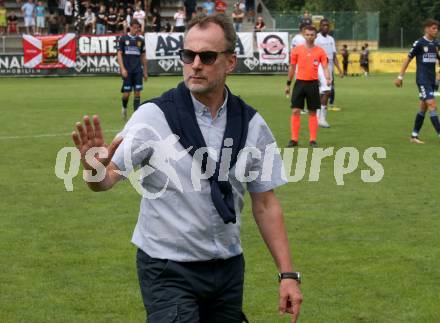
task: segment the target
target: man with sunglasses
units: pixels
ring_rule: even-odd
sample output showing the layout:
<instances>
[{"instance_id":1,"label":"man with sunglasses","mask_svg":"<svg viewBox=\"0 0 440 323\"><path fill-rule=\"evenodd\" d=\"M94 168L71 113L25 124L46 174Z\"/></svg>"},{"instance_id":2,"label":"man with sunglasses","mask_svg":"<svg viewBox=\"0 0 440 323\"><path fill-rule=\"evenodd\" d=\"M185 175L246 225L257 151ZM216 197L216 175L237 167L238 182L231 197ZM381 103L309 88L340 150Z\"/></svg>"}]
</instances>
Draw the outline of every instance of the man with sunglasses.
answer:
<instances>
[{"instance_id":1,"label":"man with sunglasses","mask_svg":"<svg viewBox=\"0 0 440 323\"><path fill-rule=\"evenodd\" d=\"M104 145L98 118L93 118L94 128L88 116L84 118L85 128L78 122L72 138L83 157L90 147L104 147L105 157L99 161L106 166L105 178L97 183L87 178L86 182L93 191L108 190L135 166L150 166L147 176L141 179L142 188L149 191L167 189L155 199L142 197L138 222L131 241L138 247L137 266L141 291L149 322L236 323L247 321L242 311L244 272L244 261L240 239L240 213L243 207L245 186L250 193L254 218L279 270L279 313L291 313L293 323L298 319L302 297L299 287L300 273L294 272L280 204L274 192L275 188L286 183L280 155L276 152L276 142L269 128L261 116L225 86L226 78L235 68L237 61L235 52L236 34L231 19L223 14L193 18L189 25L180 56L183 63L183 82L160 97L143 104L127 123L124 129L108 148ZM160 172L159 156L167 156L171 170L167 172ZM83 158L83 167L93 172L94 168ZM146 143L155 141L158 137L166 139L144 147ZM171 181L171 172L178 174L178 179ZM263 163L267 153L272 163ZM127 157L133 162L127 165Z\"/></svg>"},{"instance_id":2,"label":"man with sunglasses","mask_svg":"<svg viewBox=\"0 0 440 323\"><path fill-rule=\"evenodd\" d=\"M147 61L145 51L145 41L143 37L139 35L141 25L138 20L133 19L130 24L130 31L125 35L120 37L118 42L117 57L123 82L121 90L122 94L122 108L121 113L124 120L127 120L127 107L131 91L134 90L134 95L133 106L135 112L140 104L140 93L143 88L143 80L147 81L148 76L147 69Z\"/></svg>"}]
</instances>

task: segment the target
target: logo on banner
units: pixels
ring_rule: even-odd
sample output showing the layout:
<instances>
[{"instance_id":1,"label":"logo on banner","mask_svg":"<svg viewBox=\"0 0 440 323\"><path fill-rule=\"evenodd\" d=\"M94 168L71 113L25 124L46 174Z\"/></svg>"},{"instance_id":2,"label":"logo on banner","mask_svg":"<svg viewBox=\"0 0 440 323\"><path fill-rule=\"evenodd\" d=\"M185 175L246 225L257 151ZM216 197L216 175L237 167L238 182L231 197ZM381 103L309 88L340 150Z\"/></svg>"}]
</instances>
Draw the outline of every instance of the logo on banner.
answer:
<instances>
[{"instance_id":1,"label":"logo on banner","mask_svg":"<svg viewBox=\"0 0 440 323\"><path fill-rule=\"evenodd\" d=\"M264 52L262 55L262 58L272 60L270 59L279 60L283 60L285 59L287 54L283 51L285 47L285 45L282 39L277 35L269 35L265 37L263 41L260 45Z\"/></svg>"},{"instance_id":2,"label":"logo on banner","mask_svg":"<svg viewBox=\"0 0 440 323\"><path fill-rule=\"evenodd\" d=\"M163 59L158 61L158 65L165 71L168 72L174 65L174 59Z\"/></svg>"},{"instance_id":3,"label":"logo on banner","mask_svg":"<svg viewBox=\"0 0 440 323\"><path fill-rule=\"evenodd\" d=\"M253 70L259 65L259 61L256 57L252 57L250 58L246 58L244 61L245 66L250 70L252 71Z\"/></svg>"},{"instance_id":4,"label":"logo on banner","mask_svg":"<svg viewBox=\"0 0 440 323\"><path fill-rule=\"evenodd\" d=\"M75 34L69 32L69 34L50 36L39 36L23 35L24 67L29 68L43 69L58 68L67 68L75 66L76 56L76 47Z\"/></svg>"},{"instance_id":5,"label":"logo on banner","mask_svg":"<svg viewBox=\"0 0 440 323\"><path fill-rule=\"evenodd\" d=\"M86 61L81 57L78 57L77 61L76 62L75 69L78 73L82 71L87 65Z\"/></svg>"}]
</instances>

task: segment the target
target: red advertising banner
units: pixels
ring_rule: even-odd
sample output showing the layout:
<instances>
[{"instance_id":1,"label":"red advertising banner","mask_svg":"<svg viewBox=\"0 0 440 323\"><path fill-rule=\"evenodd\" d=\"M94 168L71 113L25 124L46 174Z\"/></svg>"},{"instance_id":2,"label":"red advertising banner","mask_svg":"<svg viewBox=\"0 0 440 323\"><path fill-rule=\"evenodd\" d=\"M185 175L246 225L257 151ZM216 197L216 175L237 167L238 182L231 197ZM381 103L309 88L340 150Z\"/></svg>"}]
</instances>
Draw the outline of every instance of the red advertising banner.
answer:
<instances>
[{"instance_id":1,"label":"red advertising banner","mask_svg":"<svg viewBox=\"0 0 440 323\"><path fill-rule=\"evenodd\" d=\"M76 66L76 41L75 34L71 33L62 35L40 36L23 35L24 66L27 68L44 69L71 68Z\"/></svg>"}]
</instances>

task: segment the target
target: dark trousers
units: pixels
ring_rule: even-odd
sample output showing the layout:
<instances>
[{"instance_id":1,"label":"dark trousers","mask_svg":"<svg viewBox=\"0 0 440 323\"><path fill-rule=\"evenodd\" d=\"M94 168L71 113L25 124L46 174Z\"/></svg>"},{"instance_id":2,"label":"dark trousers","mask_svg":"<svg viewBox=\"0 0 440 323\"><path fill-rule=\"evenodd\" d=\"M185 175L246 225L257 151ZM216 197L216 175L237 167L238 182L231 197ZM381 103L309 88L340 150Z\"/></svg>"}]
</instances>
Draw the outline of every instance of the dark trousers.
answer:
<instances>
[{"instance_id":1,"label":"dark trousers","mask_svg":"<svg viewBox=\"0 0 440 323\"><path fill-rule=\"evenodd\" d=\"M152 258L138 248L137 257L137 268L142 297L148 315L146 323L239 323L247 321L242 311L244 272L244 259L242 255L223 260L218 260L199 262L181 262Z\"/></svg>"}]
</instances>

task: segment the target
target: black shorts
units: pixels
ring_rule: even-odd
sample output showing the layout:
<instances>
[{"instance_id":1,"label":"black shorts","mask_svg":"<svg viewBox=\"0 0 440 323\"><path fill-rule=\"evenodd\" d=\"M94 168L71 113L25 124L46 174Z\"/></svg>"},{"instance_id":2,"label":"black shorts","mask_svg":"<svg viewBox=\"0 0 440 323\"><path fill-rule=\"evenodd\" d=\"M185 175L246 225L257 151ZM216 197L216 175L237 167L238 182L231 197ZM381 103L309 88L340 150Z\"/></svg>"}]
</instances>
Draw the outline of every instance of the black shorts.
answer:
<instances>
[{"instance_id":1,"label":"black shorts","mask_svg":"<svg viewBox=\"0 0 440 323\"><path fill-rule=\"evenodd\" d=\"M121 90L122 94L124 92L131 92L132 90L137 91L141 91L143 88L143 73L142 71L140 72L132 73L128 72L127 78L122 78L123 82Z\"/></svg>"},{"instance_id":2,"label":"black shorts","mask_svg":"<svg viewBox=\"0 0 440 323\"><path fill-rule=\"evenodd\" d=\"M315 110L320 109L321 104L320 100L319 87L319 80L309 81L297 80L294 86L291 99L291 108L297 108L304 109L306 99L307 103L307 108L310 110Z\"/></svg>"}]
</instances>

